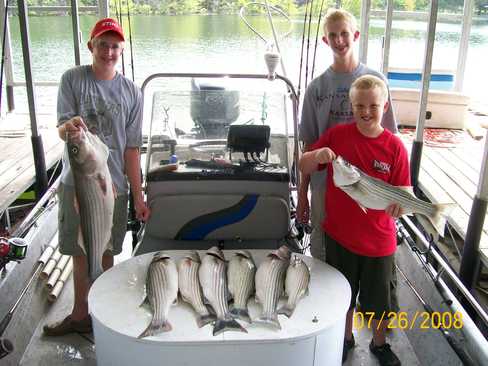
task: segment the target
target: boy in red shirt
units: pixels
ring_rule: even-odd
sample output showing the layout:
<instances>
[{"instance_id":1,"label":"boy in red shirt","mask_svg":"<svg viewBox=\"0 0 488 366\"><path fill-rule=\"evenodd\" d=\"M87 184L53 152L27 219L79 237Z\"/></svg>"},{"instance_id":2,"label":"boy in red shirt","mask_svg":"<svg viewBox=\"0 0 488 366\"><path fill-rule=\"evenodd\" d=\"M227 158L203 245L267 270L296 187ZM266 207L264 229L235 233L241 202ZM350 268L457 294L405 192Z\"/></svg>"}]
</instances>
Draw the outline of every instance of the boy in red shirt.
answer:
<instances>
[{"instance_id":1,"label":"boy in red shirt","mask_svg":"<svg viewBox=\"0 0 488 366\"><path fill-rule=\"evenodd\" d=\"M322 225L328 250L326 262L338 269L347 279L351 287L352 293L350 308L347 313L343 357L344 362L347 357L347 353L355 344L352 332L353 315L358 293L362 312L375 312L372 324L373 336L369 349L378 359L381 365L401 365L400 361L386 342L385 335L387 316L391 309L390 292L391 269L393 264L393 255L396 249L396 231L394 218L401 216L402 211L399 205L393 204L385 210L376 210L368 209L366 213L353 199L333 184L332 161L339 155L365 173L396 186L410 186L410 181L407 151L399 138L381 126L382 115L388 108L388 93L385 83L380 79L371 75L366 75L357 79L351 86L350 97L355 123L336 126L326 131L313 146L311 150L303 155L299 165L302 173L308 174L321 169L328 168L325 207L326 215Z\"/></svg>"}]
</instances>

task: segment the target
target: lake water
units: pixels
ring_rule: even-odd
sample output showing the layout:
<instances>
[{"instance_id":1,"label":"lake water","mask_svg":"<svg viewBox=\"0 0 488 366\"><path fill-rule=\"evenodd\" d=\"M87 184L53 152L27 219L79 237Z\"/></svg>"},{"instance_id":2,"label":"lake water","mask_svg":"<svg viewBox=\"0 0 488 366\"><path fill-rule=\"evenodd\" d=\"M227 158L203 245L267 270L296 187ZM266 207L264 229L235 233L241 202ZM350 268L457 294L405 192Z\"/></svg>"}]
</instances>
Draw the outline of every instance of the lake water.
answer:
<instances>
[{"instance_id":1,"label":"lake water","mask_svg":"<svg viewBox=\"0 0 488 366\"><path fill-rule=\"evenodd\" d=\"M215 72L238 73L266 73L263 58L265 44L248 29L238 16L190 16L135 16L131 18L135 76L136 82L140 85L147 76L156 72ZM68 16L45 16L29 18L34 81L58 81L63 71L74 65L71 20ZM427 24L420 21L394 20L393 26L390 61L390 67L422 68ZM481 24L475 24L472 29L465 77L464 92L471 96L474 101L486 103L486 87L488 79L485 67L488 48L488 21ZM461 24L438 23L433 68L456 70ZM303 25L302 19L295 19L293 33L280 44L288 76L297 86L299 78L300 55ZM379 69L381 62L381 48L384 20L374 18L371 23L368 65ZM20 82L24 79L20 37L17 17L10 18L15 79ZM55 111L56 87L37 87L36 92L38 109L42 114ZM82 63L91 62L90 54L85 45L92 25L97 19L93 16L80 16L80 25L83 37L82 54ZM317 48L315 76L330 64L332 57L327 47L321 42L319 33L319 44ZM255 17L251 19L253 25L271 39L267 20L263 17ZM24 88L16 88L16 105L18 110L27 110ZM309 62L311 65L316 32L313 29L310 42ZM130 77L130 53L128 43L126 49L126 75ZM276 20L277 30L283 33L288 24ZM126 32L128 28L127 20L123 20ZM302 76L302 91L306 77Z\"/></svg>"}]
</instances>

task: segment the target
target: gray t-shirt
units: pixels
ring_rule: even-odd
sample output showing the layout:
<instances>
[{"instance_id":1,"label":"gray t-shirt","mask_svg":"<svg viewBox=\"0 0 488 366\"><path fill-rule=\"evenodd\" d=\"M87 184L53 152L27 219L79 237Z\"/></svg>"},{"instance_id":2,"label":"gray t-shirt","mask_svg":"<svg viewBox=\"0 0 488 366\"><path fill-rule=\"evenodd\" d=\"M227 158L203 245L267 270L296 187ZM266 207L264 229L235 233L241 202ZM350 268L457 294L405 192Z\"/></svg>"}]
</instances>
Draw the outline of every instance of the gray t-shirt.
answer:
<instances>
[{"instance_id":1,"label":"gray t-shirt","mask_svg":"<svg viewBox=\"0 0 488 366\"><path fill-rule=\"evenodd\" d=\"M360 63L356 69L350 73L342 73L336 72L330 67L323 73L312 81L307 88L305 94L302 109L301 119L299 129L299 139L308 144L314 143L326 130L339 124L349 123L353 121L353 117L352 108L349 97L349 89L353 82L359 77L366 74L370 74L379 77L387 82L384 76L380 73L367 67L366 65ZM382 122L382 126L394 133L398 131L390 96L389 97L389 107L387 111L383 116ZM325 185L325 170L312 174L311 181L312 189L321 185Z\"/></svg>"},{"instance_id":2,"label":"gray t-shirt","mask_svg":"<svg viewBox=\"0 0 488 366\"><path fill-rule=\"evenodd\" d=\"M115 186L119 194L125 194L129 191L125 173L124 153L126 148L135 147L140 147L142 143L142 95L140 89L131 81L119 73L111 80L96 80L90 64L69 69L63 74L58 92L57 109L58 127L74 116L81 116L90 131L96 134L108 147L110 151L108 165ZM73 179L66 148L63 157L63 170L61 180L64 184L73 185Z\"/></svg>"}]
</instances>

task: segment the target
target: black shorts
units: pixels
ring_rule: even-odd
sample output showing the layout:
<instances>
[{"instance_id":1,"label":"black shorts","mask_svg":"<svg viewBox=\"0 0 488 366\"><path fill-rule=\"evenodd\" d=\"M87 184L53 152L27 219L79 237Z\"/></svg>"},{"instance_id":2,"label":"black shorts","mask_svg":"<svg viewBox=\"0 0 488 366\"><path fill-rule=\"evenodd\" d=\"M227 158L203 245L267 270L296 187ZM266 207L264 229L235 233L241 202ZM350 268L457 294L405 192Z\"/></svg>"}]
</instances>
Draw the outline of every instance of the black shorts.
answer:
<instances>
[{"instance_id":1,"label":"black shorts","mask_svg":"<svg viewBox=\"0 0 488 366\"><path fill-rule=\"evenodd\" d=\"M375 312L374 319L381 319L384 314L385 318L392 309L391 302L391 290L390 283L392 276L392 267L394 263L394 255L382 257L368 257L352 253L336 241L324 233L327 250L326 262L341 272L347 279L351 287L351 300L350 309L356 308L356 298L358 298L362 313Z\"/></svg>"}]
</instances>

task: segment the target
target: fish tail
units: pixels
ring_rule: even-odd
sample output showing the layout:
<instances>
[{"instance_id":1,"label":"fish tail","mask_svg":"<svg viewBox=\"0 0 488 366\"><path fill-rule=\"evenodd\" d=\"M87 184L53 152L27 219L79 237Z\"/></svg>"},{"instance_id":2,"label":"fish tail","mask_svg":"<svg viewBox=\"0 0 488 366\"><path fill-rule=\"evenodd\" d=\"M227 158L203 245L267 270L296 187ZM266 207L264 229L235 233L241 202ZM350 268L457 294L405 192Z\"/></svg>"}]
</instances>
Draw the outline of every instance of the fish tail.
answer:
<instances>
[{"instance_id":1,"label":"fish tail","mask_svg":"<svg viewBox=\"0 0 488 366\"><path fill-rule=\"evenodd\" d=\"M104 271L102 267L101 263L96 264L98 265L91 266L90 271L89 270L90 275L89 276L91 281L94 282Z\"/></svg>"},{"instance_id":2,"label":"fish tail","mask_svg":"<svg viewBox=\"0 0 488 366\"><path fill-rule=\"evenodd\" d=\"M287 304L285 305L279 309L277 313L280 314L282 314L288 317L289 318L291 317L295 309L295 308Z\"/></svg>"},{"instance_id":3,"label":"fish tail","mask_svg":"<svg viewBox=\"0 0 488 366\"><path fill-rule=\"evenodd\" d=\"M433 217L428 217L437 232L443 237L447 217L451 212L457 205L453 203L440 203L438 204L434 204L435 209Z\"/></svg>"},{"instance_id":4,"label":"fish tail","mask_svg":"<svg viewBox=\"0 0 488 366\"><path fill-rule=\"evenodd\" d=\"M281 330L281 326L278 319L276 314L273 314L269 315L262 315L258 318L254 320L255 323L259 323L267 325L277 329Z\"/></svg>"},{"instance_id":5,"label":"fish tail","mask_svg":"<svg viewBox=\"0 0 488 366\"><path fill-rule=\"evenodd\" d=\"M202 315L197 317L197 324L199 328L201 328L206 325L216 320L216 318L215 316L211 314L206 314L208 315Z\"/></svg>"},{"instance_id":6,"label":"fish tail","mask_svg":"<svg viewBox=\"0 0 488 366\"><path fill-rule=\"evenodd\" d=\"M151 322L148 326L138 337L139 338L143 338L148 336L152 336L160 333L167 332L172 330L172 327L170 323L166 320L161 323L151 321Z\"/></svg>"},{"instance_id":7,"label":"fish tail","mask_svg":"<svg viewBox=\"0 0 488 366\"><path fill-rule=\"evenodd\" d=\"M231 309L230 312L233 316L244 321L248 323L252 323L252 322L247 309L237 308L235 308L235 307Z\"/></svg>"},{"instance_id":8,"label":"fish tail","mask_svg":"<svg viewBox=\"0 0 488 366\"><path fill-rule=\"evenodd\" d=\"M232 319L217 319L214 326L213 333L214 336L226 331L239 331L247 333L247 330L240 325L237 321L231 318Z\"/></svg>"}]
</instances>

